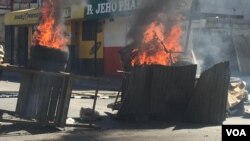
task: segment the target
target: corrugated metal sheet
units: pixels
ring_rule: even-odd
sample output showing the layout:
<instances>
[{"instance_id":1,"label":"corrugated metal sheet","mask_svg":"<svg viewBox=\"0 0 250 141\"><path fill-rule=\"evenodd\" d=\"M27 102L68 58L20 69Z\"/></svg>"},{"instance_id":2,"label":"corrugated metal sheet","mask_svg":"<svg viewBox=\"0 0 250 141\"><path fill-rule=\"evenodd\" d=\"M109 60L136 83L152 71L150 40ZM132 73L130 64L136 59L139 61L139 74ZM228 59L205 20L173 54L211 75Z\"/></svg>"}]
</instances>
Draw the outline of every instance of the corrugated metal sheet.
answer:
<instances>
[{"instance_id":1,"label":"corrugated metal sheet","mask_svg":"<svg viewBox=\"0 0 250 141\"><path fill-rule=\"evenodd\" d=\"M230 75L229 62L225 62L225 63L216 64L216 65L204 72L203 72L196 85L194 94L191 99L188 106L187 112L185 117L190 121L193 122L217 124L219 123L220 124L225 120L226 116L226 110L228 91L228 87L230 79Z\"/></svg>"},{"instance_id":2,"label":"corrugated metal sheet","mask_svg":"<svg viewBox=\"0 0 250 141\"><path fill-rule=\"evenodd\" d=\"M21 118L34 119L40 124L45 125L51 124L58 126L64 126L66 120L71 92L72 81L69 75L60 75L56 76L52 74L46 72L42 72L37 74L30 72L22 74L22 79L19 93L16 108L16 112Z\"/></svg>"},{"instance_id":3,"label":"corrugated metal sheet","mask_svg":"<svg viewBox=\"0 0 250 141\"><path fill-rule=\"evenodd\" d=\"M152 65L150 66L138 67L133 69L130 78L128 91L125 96L121 108L118 113L118 116L122 117L126 117L128 115L139 116L150 115L164 117L168 118L177 117L182 117L181 115L185 112L187 104L190 98L194 88L196 69L196 65L184 66L178 66L168 67L162 66Z\"/></svg>"}]
</instances>

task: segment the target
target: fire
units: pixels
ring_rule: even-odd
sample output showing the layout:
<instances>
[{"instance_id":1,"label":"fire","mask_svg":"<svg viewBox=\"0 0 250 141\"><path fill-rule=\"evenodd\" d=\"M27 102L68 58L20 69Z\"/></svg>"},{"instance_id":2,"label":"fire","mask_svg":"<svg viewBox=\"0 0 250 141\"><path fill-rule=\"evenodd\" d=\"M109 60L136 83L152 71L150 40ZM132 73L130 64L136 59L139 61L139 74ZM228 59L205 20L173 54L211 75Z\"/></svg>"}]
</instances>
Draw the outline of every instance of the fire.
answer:
<instances>
[{"instance_id":1,"label":"fire","mask_svg":"<svg viewBox=\"0 0 250 141\"><path fill-rule=\"evenodd\" d=\"M133 50L132 55L132 59L131 64L132 66L141 65L148 65L155 64L159 65L170 66L177 61L176 57L178 56L181 50L180 39L182 32L181 26L178 24L176 24L171 27L169 32L165 33L163 24L158 22L152 22L146 29L144 33L143 34L143 39L139 47Z\"/></svg>"},{"instance_id":2,"label":"fire","mask_svg":"<svg viewBox=\"0 0 250 141\"><path fill-rule=\"evenodd\" d=\"M53 48L61 49L65 47L67 43L67 39L63 36L62 31L62 25L56 22L56 13L55 9L56 1L50 0L43 0L43 4L41 10L41 21L33 35L33 45L38 45Z\"/></svg>"}]
</instances>

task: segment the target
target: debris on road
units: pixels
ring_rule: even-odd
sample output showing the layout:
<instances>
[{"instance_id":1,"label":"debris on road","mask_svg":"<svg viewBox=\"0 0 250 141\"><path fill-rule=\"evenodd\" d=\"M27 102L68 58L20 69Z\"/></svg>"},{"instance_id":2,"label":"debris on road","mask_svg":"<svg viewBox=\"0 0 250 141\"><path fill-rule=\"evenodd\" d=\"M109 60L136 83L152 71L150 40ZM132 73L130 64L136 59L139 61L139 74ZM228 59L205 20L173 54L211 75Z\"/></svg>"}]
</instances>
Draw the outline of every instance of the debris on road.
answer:
<instances>
[{"instance_id":1,"label":"debris on road","mask_svg":"<svg viewBox=\"0 0 250 141\"><path fill-rule=\"evenodd\" d=\"M67 118L66 123L67 124L74 124L75 122L76 121L72 118Z\"/></svg>"},{"instance_id":2,"label":"debris on road","mask_svg":"<svg viewBox=\"0 0 250 141\"><path fill-rule=\"evenodd\" d=\"M100 120L101 118L100 113L96 111L95 110L93 114L93 110L90 108L81 108L80 113L80 119L83 121L89 121L87 122L91 121Z\"/></svg>"},{"instance_id":3,"label":"debris on road","mask_svg":"<svg viewBox=\"0 0 250 141\"><path fill-rule=\"evenodd\" d=\"M248 91L246 89L246 82L241 80L240 78L231 77L230 84L229 83L228 98L227 111L230 117L231 116L240 116L244 114L244 103L247 99Z\"/></svg>"},{"instance_id":4,"label":"debris on road","mask_svg":"<svg viewBox=\"0 0 250 141\"><path fill-rule=\"evenodd\" d=\"M0 94L0 98L17 98L18 96L18 94L10 93L12 94Z\"/></svg>"}]
</instances>

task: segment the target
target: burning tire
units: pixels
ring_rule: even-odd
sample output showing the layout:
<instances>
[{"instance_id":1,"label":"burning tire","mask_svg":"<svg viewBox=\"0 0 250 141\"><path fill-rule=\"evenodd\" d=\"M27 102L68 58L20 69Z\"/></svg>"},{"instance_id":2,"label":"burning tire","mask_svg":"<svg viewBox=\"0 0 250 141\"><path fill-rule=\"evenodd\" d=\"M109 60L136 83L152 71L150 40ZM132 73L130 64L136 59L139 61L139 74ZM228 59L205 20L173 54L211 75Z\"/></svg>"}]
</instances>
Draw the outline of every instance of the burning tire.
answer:
<instances>
[{"instance_id":1,"label":"burning tire","mask_svg":"<svg viewBox=\"0 0 250 141\"><path fill-rule=\"evenodd\" d=\"M31 57L29 63L29 67L32 69L39 70L52 71L56 72L60 71L64 71L66 69L68 58L69 60L69 53L68 48L62 49L49 48L49 47L42 46L36 45L38 46L33 46L31 49Z\"/></svg>"}]
</instances>

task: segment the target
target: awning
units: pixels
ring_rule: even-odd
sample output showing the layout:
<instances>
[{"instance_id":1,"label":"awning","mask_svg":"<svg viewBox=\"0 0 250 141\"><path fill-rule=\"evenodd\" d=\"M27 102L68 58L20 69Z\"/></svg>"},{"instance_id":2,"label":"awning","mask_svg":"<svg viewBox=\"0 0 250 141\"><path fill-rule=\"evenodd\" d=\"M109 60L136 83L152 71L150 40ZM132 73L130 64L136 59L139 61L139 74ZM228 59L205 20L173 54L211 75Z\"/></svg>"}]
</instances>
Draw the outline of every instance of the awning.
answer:
<instances>
[{"instance_id":1,"label":"awning","mask_svg":"<svg viewBox=\"0 0 250 141\"><path fill-rule=\"evenodd\" d=\"M40 11L39 9L24 9L26 10L22 10L10 12L5 14L5 19L4 21L5 25L19 25L30 24L34 24L38 23L39 19Z\"/></svg>"},{"instance_id":2,"label":"awning","mask_svg":"<svg viewBox=\"0 0 250 141\"><path fill-rule=\"evenodd\" d=\"M16 11L10 12L5 14L5 25L23 25L36 24L39 22L40 10L39 8L28 9ZM83 19L84 17L84 6L82 5L72 5L74 6L69 6L64 8L62 13L64 18L67 20L79 19Z\"/></svg>"}]
</instances>

